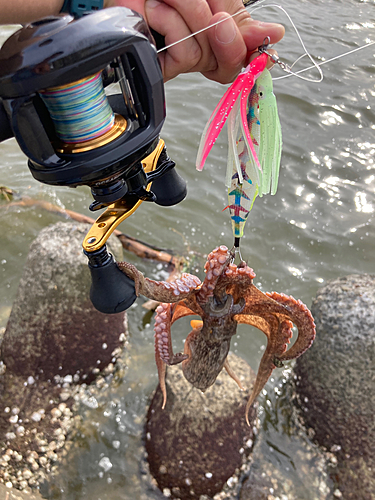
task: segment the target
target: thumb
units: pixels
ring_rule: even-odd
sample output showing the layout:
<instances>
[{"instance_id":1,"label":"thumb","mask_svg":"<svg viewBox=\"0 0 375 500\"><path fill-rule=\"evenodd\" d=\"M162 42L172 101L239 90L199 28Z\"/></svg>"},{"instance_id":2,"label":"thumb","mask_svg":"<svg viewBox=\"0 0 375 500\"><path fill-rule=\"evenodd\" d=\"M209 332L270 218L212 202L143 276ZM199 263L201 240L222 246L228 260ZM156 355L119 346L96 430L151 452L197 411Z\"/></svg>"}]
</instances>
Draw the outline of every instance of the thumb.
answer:
<instances>
[{"instance_id":1,"label":"thumb","mask_svg":"<svg viewBox=\"0 0 375 500\"><path fill-rule=\"evenodd\" d=\"M208 78L223 83L229 83L235 78L244 65L247 53L247 49L243 38L238 27L229 14L225 13L218 13L212 17L210 24L220 23L208 30L208 37L211 49L216 59L217 65L216 69L202 74Z\"/></svg>"}]
</instances>

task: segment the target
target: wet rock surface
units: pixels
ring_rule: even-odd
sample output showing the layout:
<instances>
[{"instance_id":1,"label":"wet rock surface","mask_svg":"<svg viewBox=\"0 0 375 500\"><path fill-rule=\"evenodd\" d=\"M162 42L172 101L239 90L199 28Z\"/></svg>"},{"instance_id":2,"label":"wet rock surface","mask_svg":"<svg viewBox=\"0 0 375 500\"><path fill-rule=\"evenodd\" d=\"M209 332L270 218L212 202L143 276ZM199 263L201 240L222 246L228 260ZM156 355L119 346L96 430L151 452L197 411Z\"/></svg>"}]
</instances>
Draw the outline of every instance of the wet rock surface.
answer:
<instances>
[{"instance_id":1,"label":"wet rock surface","mask_svg":"<svg viewBox=\"0 0 375 500\"><path fill-rule=\"evenodd\" d=\"M318 446L311 443L305 433L305 429L299 427L296 421L285 420L281 417L281 424L291 426L290 435L279 440L277 436L271 436L262 429L259 431L259 435L252 453L252 462L249 474L242 484L238 500L333 500L335 489L329 477L329 469L335 467L333 454L321 450ZM289 414L287 418L294 419L293 415Z\"/></svg>"},{"instance_id":2,"label":"wet rock surface","mask_svg":"<svg viewBox=\"0 0 375 500\"><path fill-rule=\"evenodd\" d=\"M296 388L306 424L312 428L318 443L336 454L338 461L333 477L343 498L353 500L375 499L375 462L374 453L375 431L374 406L375 384L375 275L350 275L332 281L319 291L312 305L312 311L317 327L316 339L311 349L297 360L295 371L298 377Z\"/></svg>"},{"instance_id":3,"label":"wet rock surface","mask_svg":"<svg viewBox=\"0 0 375 500\"><path fill-rule=\"evenodd\" d=\"M90 277L86 257L82 254L81 243L88 229L88 225L69 222L55 224L42 230L31 246L23 275L1 345L2 369L0 380L0 483L30 492L30 488L37 487L53 469L62 454L67 454L71 445L70 437L82 420L74 411L74 404L83 397L87 399L91 396L84 393L86 384L95 378L99 372L108 373L114 371L114 363L121 352L126 338L125 313L109 316L96 311L89 300ZM121 245L115 238L109 248L116 258L121 259Z\"/></svg>"},{"instance_id":4,"label":"wet rock surface","mask_svg":"<svg viewBox=\"0 0 375 500\"><path fill-rule=\"evenodd\" d=\"M3 500L42 500L42 498L39 493L35 492L36 493L28 493L22 492L15 490L13 490L1 484L0 485L0 499Z\"/></svg>"},{"instance_id":5,"label":"wet rock surface","mask_svg":"<svg viewBox=\"0 0 375 500\"><path fill-rule=\"evenodd\" d=\"M180 367L169 368L167 374L167 405L162 411L162 396L160 387L156 390L147 415L146 434L146 447L150 471L164 495L172 498L189 499L199 499L202 494L209 497L221 498L220 493L225 484L233 488L242 470L249 467L248 458L253 445L256 416L256 410L251 407L249 415L251 427L247 426L245 419L245 409L249 391L255 379L255 375L245 361L230 353L229 360L231 366L246 388L246 392L240 391L237 385L223 369L216 382L204 394L190 385L185 379Z\"/></svg>"},{"instance_id":6,"label":"wet rock surface","mask_svg":"<svg viewBox=\"0 0 375 500\"><path fill-rule=\"evenodd\" d=\"M110 362L112 350L118 346L118 335L123 329L123 313L112 315L105 315L95 310L90 301L89 296L91 281L86 257L82 251L82 242L89 225L72 222L59 222L42 230L31 246L6 330L2 346L2 360L10 371L16 375L33 375L45 380L51 379L56 375L63 376L76 373L87 374L98 362L104 365ZM117 239L113 239L110 245L111 252L121 256L122 247Z\"/></svg>"},{"instance_id":7,"label":"wet rock surface","mask_svg":"<svg viewBox=\"0 0 375 500\"><path fill-rule=\"evenodd\" d=\"M269 500L269 496L271 495L271 491L273 491L273 484L270 477L258 466L256 465L251 467L250 475L244 483L243 487L241 489L240 500Z\"/></svg>"}]
</instances>

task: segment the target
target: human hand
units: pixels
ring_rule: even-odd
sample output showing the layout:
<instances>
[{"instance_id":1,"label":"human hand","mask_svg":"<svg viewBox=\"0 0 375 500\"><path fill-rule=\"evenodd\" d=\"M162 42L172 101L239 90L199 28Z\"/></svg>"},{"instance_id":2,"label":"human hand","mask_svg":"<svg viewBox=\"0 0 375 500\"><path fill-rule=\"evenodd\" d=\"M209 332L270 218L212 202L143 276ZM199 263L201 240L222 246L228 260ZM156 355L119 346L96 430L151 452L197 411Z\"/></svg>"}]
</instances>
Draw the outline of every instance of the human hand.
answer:
<instances>
[{"instance_id":1,"label":"human hand","mask_svg":"<svg viewBox=\"0 0 375 500\"><path fill-rule=\"evenodd\" d=\"M262 44L265 38L269 35L271 43L275 43L283 37L285 31L282 25L271 23L263 23L252 19L244 7L241 0L145 0L144 6L147 21L150 27L164 36L166 45L173 43L222 19L228 19L223 22L191 38L172 47L159 55L165 82L183 72L200 72L208 78L221 83L228 83L232 81L243 67L248 63L250 55ZM233 19L229 16L241 11Z\"/></svg>"},{"instance_id":2,"label":"human hand","mask_svg":"<svg viewBox=\"0 0 375 500\"><path fill-rule=\"evenodd\" d=\"M160 53L159 57L165 82L181 73L192 72L200 72L209 79L223 83L232 82L242 68L248 64L250 55L262 44L265 38L269 35L271 43L275 43L282 39L285 31L283 25L272 23L265 23L252 19L249 13L245 9L241 0L105 0L104 6L108 7L116 5L130 8L140 13L146 20L150 27L165 37L165 44L169 45L223 19L227 20ZM238 12L234 18L229 17Z\"/></svg>"}]
</instances>

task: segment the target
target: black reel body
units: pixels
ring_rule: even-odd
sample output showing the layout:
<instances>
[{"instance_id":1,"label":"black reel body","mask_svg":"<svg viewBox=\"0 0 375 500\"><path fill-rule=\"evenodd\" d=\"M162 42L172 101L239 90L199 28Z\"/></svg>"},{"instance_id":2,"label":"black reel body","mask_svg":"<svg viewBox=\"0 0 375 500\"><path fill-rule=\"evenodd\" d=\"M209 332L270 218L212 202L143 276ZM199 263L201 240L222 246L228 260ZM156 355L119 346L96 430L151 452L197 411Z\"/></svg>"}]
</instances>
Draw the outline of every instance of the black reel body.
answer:
<instances>
[{"instance_id":1,"label":"black reel body","mask_svg":"<svg viewBox=\"0 0 375 500\"><path fill-rule=\"evenodd\" d=\"M165 119L165 102L163 78L153 38L146 23L138 13L123 7L114 7L85 15L78 20L67 14L45 18L21 28L4 43L0 51L0 142L14 136L28 160L28 166L34 178L46 184L74 187L82 185L90 186L94 200L89 209L94 210L108 207L87 235L83 244L92 276L91 297L96 308L105 313L119 312L129 307L136 298L133 282L122 273L106 250L105 241L118 224L132 213L142 201L153 201L159 205L168 206L181 202L186 195L186 183L174 169L175 164L168 156L159 135ZM106 96L104 89L112 84L118 84L121 92ZM75 127L80 125L81 119L87 124L77 132ZM71 104L79 110L69 114Z\"/></svg>"},{"instance_id":2,"label":"black reel body","mask_svg":"<svg viewBox=\"0 0 375 500\"><path fill-rule=\"evenodd\" d=\"M148 180L143 178L139 162L156 147L165 117L165 104L163 79L152 36L145 21L138 13L124 7L115 7L86 15L78 20L67 14L46 18L26 26L15 33L6 41L0 51L0 121L0 126L3 130L0 140L9 137L10 131L29 160L28 165L34 178L46 184L71 186L86 185L91 187L93 196L97 202L92 205L93 209L101 208L120 199L131 191L131 184L144 185ZM119 82L122 93L108 96L108 102L116 116L122 118L121 122L116 124L117 134L110 134L94 142L88 141L80 143L80 147L70 147L61 140L56 132L56 126L42 98L44 90L70 84L90 76L100 71L104 86ZM181 190L179 201L186 195L186 189ZM133 179L129 187L127 178ZM9 123L4 122L6 115Z\"/></svg>"}]
</instances>

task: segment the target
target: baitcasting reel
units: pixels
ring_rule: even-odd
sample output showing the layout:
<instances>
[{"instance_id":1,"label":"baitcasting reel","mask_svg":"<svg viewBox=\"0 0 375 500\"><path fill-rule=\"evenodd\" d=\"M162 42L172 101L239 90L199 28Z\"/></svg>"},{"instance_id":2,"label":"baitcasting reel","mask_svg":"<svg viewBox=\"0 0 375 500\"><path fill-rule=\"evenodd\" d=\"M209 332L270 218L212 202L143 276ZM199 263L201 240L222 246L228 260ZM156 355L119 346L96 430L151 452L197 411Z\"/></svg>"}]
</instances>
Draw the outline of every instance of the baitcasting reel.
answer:
<instances>
[{"instance_id":1,"label":"baitcasting reel","mask_svg":"<svg viewBox=\"0 0 375 500\"><path fill-rule=\"evenodd\" d=\"M175 164L168 156L163 142L159 136L165 117L165 104L163 79L152 36L145 21L138 13L124 7L115 7L86 15L76 20L68 14L45 18L24 27L12 35L4 44L0 51L0 142L14 136L28 159L28 166L35 179L47 184L75 187L81 185L90 186L94 201L90 206L90 210L106 209L91 228L83 243L84 252L88 257L92 278L91 299L95 307L105 313L120 312L129 307L136 298L133 281L120 271L105 246L106 241L115 228L135 211L142 201L152 201L163 206L175 205L186 197L186 183L174 169ZM106 96L103 89L116 82L122 92Z\"/></svg>"}]
</instances>

